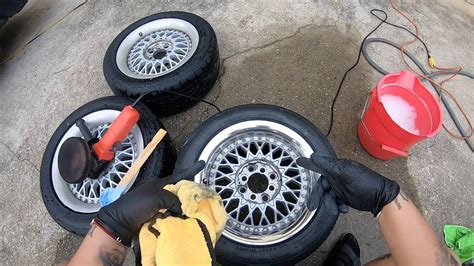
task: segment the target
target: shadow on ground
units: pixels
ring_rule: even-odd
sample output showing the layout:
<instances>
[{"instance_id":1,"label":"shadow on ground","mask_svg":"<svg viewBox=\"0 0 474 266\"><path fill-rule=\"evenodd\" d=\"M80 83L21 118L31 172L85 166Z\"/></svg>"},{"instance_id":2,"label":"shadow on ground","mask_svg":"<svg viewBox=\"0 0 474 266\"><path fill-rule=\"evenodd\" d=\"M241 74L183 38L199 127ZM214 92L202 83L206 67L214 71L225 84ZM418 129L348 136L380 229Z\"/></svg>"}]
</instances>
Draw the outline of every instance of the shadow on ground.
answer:
<instances>
[{"instance_id":1,"label":"shadow on ground","mask_svg":"<svg viewBox=\"0 0 474 266\"><path fill-rule=\"evenodd\" d=\"M40 31L44 30L54 22L66 14L61 14L67 10L67 9L76 6L80 3L78 0L69 1L70 6L66 5L58 5L57 0L43 0L40 4L28 2L23 9L8 20L6 24L0 27L0 61L4 61L3 60L16 52L22 52L21 47L37 35Z\"/></svg>"}]
</instances>

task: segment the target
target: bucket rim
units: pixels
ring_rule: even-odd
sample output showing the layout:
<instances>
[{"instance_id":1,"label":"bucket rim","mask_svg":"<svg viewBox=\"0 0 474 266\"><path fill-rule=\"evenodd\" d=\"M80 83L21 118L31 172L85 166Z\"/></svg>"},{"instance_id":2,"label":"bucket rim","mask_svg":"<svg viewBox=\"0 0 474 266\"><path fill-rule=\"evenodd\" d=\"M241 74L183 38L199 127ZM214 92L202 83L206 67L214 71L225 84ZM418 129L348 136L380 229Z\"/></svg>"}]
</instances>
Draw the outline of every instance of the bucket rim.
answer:
<instances>
[{"instance_id":1,"label":"bucket rim","mask_svg":"<svg viewBox=\"0 0 474 266\"><path fill-rule=\"evenodd\" d=\"M437 134L440 130L442 126L443 116L440 104L438 102L433 94L420 80L418 76L411 72L405 70L401 70L401 71L393 73L388 74L381 78L376 87L373 91L374 92L378 102L382 105L384 111L390 119L394 123L404 130L404 132L412 136L419 137L424 137L428 138L432 137ZM378 93L382 88L387 86L392 86L404 89L413 95L426 107L430 114L430 117L432 122L430 131L426 134L415 134L411 132L406 130L397 123L393 119L389 114L387 110L383 104L381 99L381 95ZM415 76L415 82L423 88L428 94L432 101L436 103L434 108L437 110L434 110L427 105L425 99L421 98L415 91L409 88L404 87L396 83L383 83L389 78L395 76L399 76L402 72L406 72L411 74ZM439 116L439 121L435 127L432 118L432 111L438 112Z\"/></svg>"}]
</instances>

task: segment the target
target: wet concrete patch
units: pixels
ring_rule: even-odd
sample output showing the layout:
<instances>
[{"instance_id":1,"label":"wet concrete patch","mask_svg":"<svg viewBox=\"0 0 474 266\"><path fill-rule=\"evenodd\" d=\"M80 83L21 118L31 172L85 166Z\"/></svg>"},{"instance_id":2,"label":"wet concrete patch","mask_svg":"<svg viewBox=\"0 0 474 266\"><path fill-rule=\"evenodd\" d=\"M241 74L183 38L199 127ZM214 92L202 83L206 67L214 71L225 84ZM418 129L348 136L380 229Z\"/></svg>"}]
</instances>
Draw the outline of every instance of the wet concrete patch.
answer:
<instances>
[{"instance_id":1,"label":"wet concrete patch","mask_svg":"<svg viewBox=\"0 0 474 266\"><path fill-rule=\"evenodd\" d=\"M337 31L335 27L326 27L306 26L290 38L284 39L264 48L254 49L226 60L225 65L225 75L221 78L222 86L222 92L217 102L226 108L246 103L265 103L277 105L293 110L307 118L321 129L325 129L329 115L329 105L343 69L347 63L344 58L350 56L351 39L347 39Z\"/></svg>"}]
</instances>

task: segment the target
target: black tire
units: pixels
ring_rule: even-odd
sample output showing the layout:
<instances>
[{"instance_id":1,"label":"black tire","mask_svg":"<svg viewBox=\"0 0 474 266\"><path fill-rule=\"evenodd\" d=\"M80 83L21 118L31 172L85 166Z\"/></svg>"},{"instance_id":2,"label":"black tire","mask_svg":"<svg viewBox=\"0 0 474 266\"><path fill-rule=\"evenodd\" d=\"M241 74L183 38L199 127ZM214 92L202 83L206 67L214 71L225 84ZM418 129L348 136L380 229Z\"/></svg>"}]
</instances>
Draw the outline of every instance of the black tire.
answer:
<instances>
[{"instance_id":1,"label":"black tire","mask_svg":"<svg viewBox=\"0 0 474 266\"><path fill-rule=\"evenodd\" d=\"M253 104L235 107L224 111L210 118L197 129L193 133L187 140L178 157L175 168L175 172L186 168L198 159L204 147L217 133L230 126L239 122L259 119L278 123L290 128L302 136L314 150L321 150L328 154L336 155L325 136L313 125L304 118L293 112L280 107L260 104ZM338 216L329 215L322 206L309 223L300 231L290 239L273 245L261 246L254 246L241 244L222 236L216 245L216 253L218 261L224 265L247 264L293 264L305 258L322 244L329 234L337 221Z\"/></svg>"},{"instance_id":2,"label":"black tire","mask_svg":"<svg viewBox=\"0 0 474 266\"><path fill-rule=\"evenodd\" d=\"M76 110L62 122L52 136L43 155L42 163L40 173L40 185L43 201L49 213L56 222L65 229L75 234L81 235L85 235L90 227L90 221L95 217L96 213L79 213L72 210L63 204L58 197L54 189L52 182L52 164L55 151L61 139L70 127L79 119L92 112L109 109L116 110L122 110L124 106L130 104L131 100L121 97L111 96L97 99L82 106ZM142 168L131 189L139 185L170 174L174 163L174 152L168 135L161 143L160 143ZM140 118L138 125L143 136L144 146L149 143L159 128L163 128L163 126L146 106L138 104L136 107L140 114Z\"/></svg>"},{"instance_id":3,"label":"black tire","mask_svg":"<svg viewBox=\"0 0 474 266\"><path fill-rule=\"evenodd\" d=\"M113 92L117 95L135 98L146 93L154 92L143 99L144 103L150 107L155 114L161 117L175 114L181 112L199 101L167 92L174 92L194 97L200 99L204 97L210 90L216 82L219 72L219 55L216 35L210 24L202 18L196 15L184 12L172 11L152 15L139 20L128 27L117 36L113 41L106 52L103 64L104 75L106 80ZM122 42L133 30L146 23L163 18L174 18L187 21L195 27L199 35L199 43L195 52L189 60L175 70L164 75L151 79L138 79L132 78L122 73L118 67L116 61L117 50Z\"/></svg>"}]
</instances>

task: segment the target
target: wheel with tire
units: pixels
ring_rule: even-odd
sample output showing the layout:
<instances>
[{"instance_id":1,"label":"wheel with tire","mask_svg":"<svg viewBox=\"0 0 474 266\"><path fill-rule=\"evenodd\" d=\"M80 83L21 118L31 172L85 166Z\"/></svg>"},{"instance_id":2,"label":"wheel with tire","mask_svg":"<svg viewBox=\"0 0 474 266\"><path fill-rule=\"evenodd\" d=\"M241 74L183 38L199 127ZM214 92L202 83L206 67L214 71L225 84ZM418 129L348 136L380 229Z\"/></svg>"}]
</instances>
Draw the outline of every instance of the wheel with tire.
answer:
<instances>
[{"instance_id":1,"label":"wheel with tire","mask_svg":"<svg viewBox=\"0 0 474 266\"><path fill-rule=\"evenodd\" d=\"M135 98L146 93L153 93L144 98L144 102L159 116L167 116L180 112L196 103L210 91L217 79L219 71L219 55L216 36L210 24L202 18L190 13L173 11L155 14L139 20L128 27L115 38L109 47L104 58L103 67L105 78L110 87L115 94ZM180 95L190 96L197 99L186 98Z\"/></svg>"},{"instance_id":2,"label":"wheel with tire","mask_svg":"<svg viewBox=\"0 0 474 266\"><path fill-rule=\"evenodd\" d=\"M184 169L197 160L205 160L206 166L200 174L194 177L194 181L212 188L220 195L228 215L228 221L222 236L216 246L217 259L223 264L287 264L294 263L304 258L320 246L327 237L335 224L338 216L331 215L322 207L312 212L307 209L306 201L310 192L320 175L299 167L296 163L296 159L302 156L308 157L314 152L322 151L326 154L336 154L325 137L315 126L299 115L283 108L267 105L253 104L235 107L224 111L212 117L195 130L183 146L176 163L175 172Z\"/></svg>"},{"instance_id":3,"label":"wheel with tire","mask_svg":"<svg viewBox=\"0 0 474 266\"><path fill-rule=\"evenodd\" d=\"M117 149L114 160L97 179L86 178L81 184L69 184L64 181L59 172L58 165L58 153L63 142L70 137L83 137L75 123L79 119L84 119L92 134L96 137L100 138L119 114L124 106L131 104L130 100L125 98L113 96L98 99L88 103L76 110L63 121L52 136L43 155L40 173L40 185L42 197L47 210L54 220L65 229L76 234L85 235L90 228L89 224L100 208L99 201L100 194L104 188L116 186L132 164L143 151L145 146L149 143L157 131L163 126L146 106L140 104L135 107L140 112L140 119L123 142ZM131 189L140 184L171 174L174 161L174 153L168 135L156 148L127 190Z\"/></svg>"}]
</instances>

